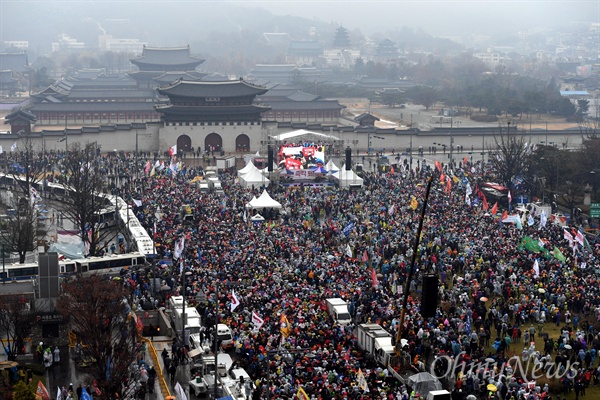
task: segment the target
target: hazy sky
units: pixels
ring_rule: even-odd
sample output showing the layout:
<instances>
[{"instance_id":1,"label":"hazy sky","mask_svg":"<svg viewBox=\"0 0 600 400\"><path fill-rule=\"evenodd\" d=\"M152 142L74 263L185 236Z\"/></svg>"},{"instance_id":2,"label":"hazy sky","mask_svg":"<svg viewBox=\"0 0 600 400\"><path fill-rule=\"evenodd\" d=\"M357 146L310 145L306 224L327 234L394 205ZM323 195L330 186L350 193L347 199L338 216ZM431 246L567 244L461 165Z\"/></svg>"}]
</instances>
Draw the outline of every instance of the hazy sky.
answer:
<instances>
[{"instance_id":1,"label":"hazy sky","mask_svg":"<svg viewBox=\"0 0 600 400\"><path fill-rule=\"evenodd\" d=\"M383 30L387 27L400 26L420 27L435 35L448 36L465 33L495 33L509 29L526 29L533 26L562 26L575 22L600 22L600 0L477 0L307 0L300 1L290 0L268 0L264 1L240 0L236 2L269 8L273 13L297 15L326 22L337 21L350 28L360 27L366 34Z\"/></svg>"},{"instance_id":2,"label":"hazy sky","mask_svg":"<svg viewBox=\"0 0 600 400\"><path fill-rule=\"evenodd\" d=\"M531 28L546 27L560 31L579 22L600 22L600 0L405 0L232 0L228 1L210 0L0 0L0 40L29 40L34 47L45 44L41 50L47 51L48 43L57 39L59 33L65 32L88 43L96 44L99 32L107 26L107 32L117 37L140 38L150 43L165 44L193 43L202 32L238 29L253 25L256 30L273 28L264 25L266 10L281 16L288 15L312 19L324 23L337 23L351 30L358 29L364 34L383 33L405 27L420 28L435 36L458 37L470 34L493 35L508 35ZM279 31L285 31L291 27L276 25ZM120 31L114 21L123 21Z\"/></svg>"}]
</instances>

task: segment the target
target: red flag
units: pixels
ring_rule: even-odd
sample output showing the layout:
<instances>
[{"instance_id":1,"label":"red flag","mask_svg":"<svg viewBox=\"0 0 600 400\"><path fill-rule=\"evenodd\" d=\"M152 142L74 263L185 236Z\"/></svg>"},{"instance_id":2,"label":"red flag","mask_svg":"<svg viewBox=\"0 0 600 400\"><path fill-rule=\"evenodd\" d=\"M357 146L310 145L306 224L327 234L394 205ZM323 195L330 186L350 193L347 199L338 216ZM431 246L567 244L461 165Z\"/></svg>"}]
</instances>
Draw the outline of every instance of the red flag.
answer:
<instances>
[{"instance_id":1,"label":"red flag","mask_svg":"<svg viewBox=\"0 0 600 400\"><path fill-rule=\"evenodd\" d=\"M368 254L366 248L363 253L362 260L362 262L367 262L368 260Z\"/></svg>"},{"instance_id":2,"label":"red flag","mask_svg":"<svg viewBox=\"0 0 600 400\"><path fill-rule=\"evenodd\" d=\"M497 213L498 209L498 202L496 202L492 208L491 210L491 214L494 215Z\"/></svg>"},{"instance_id":3,"label":"red flag","mask_svg":"<svg viewBox=\"0 0 600 400\"><path fill-rule=\"evenodd\" d=\"M445 193L448 194L450 194L452 186L451 181L452 180L448 178L446 181Z\"/></svg>"},{"instance_id":4,"label":"red flag","mask_svg":"<svg viewBox=\"0 0 600 400\"><path fill-rule=\"evenodd\" d=\"M373 287L377 287L378 283L378 279L376 273L375 268L372 268L371 276L372 278L372 285Z\"/></svg>"},{"instance_id":5,"label":"red flag","mask_svg":"<svg viewBox=\"0 0 600 400\"><path fill-rule=\"evenodd\" d=\"M445 175L442 173L440 176L440 183L441 183L443 184L445 180Z\"/></svg>"},{"instance_id":6,"label":"red flag","mask_svg":"<svg viewBox=\"0 0 600 400\"><path fill-rule=\"evenodd\" d=\"M43 400L50 400L50 396L48 391L44 385L41 381L38 381L37 389L36 390L36 394L42 397Z\"/></svg>"},{"instance_id":7,"label":"red flag","mask_svg":"<svg viewBox=\"0 0 600 400\"><path fill-rule=\"evenodd\" d=\"M393 174L395 173L394 167L392 166L390 170L390 173Z\"/></svg>"},{"instance_id":8,"label":"red flag","mask_svg":"<svg viewBox=\"0 0 600 400\"><path fill-rule=\"evenodd\" d=\"M489 207L487 200L484 194L483 199L483 211L487 211Z\"/></svg>"},{"instance_id":9,"label":"red flag","mask_svg":"<svg viewBox=\"0 0 600 400\"><path fill-rule=\"evenodd\" d=\"M468 158L465 156L463 160L463 164L466 165L468 162Z\"/></svg>"},{"instance_id":10,"label":"red flag","mask_svg":"<svg viewBox=\"0 0 600 400\"><path fill-rule=\"evenodd\" d=\"M502 215L501 217L501 221L505 220L508 216L508 212L509 211L505 210Z\"/></svg>"},{"instance_id":11,"label":"red flag","mask_svg":"<svg viewBox=\"0 0 600 400\"><path fill-rule=\"evenodd\" d=\"M441 173L442 171L442 166L440 162L439 161L435 161L435 166L437 170Z\"/></svg>"}]
</instances>

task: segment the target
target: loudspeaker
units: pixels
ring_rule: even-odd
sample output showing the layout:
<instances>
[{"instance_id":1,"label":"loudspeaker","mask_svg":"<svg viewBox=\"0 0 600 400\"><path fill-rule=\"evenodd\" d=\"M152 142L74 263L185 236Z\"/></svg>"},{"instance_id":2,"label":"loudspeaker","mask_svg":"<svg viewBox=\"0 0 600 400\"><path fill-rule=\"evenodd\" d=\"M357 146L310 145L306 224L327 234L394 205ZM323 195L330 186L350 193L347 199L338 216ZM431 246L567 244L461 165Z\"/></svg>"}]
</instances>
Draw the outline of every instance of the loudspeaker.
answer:
<instances>
[{"instance_id":1,"label":"loudspeaker","mask_svg":"<svg viewBox=\"0 0 600 400\"><path fill-rule=\"evenodd\" d=\"M435 316L438 300L438 279L437 275L425 275L423 278L422 296L421 303L421 308L420 313L423 318L430 318Z\"/></svg>"},{"instance_id":2,"label":"loudspeaker","mask_svg":"<svg viewBox=\"0 0 600 400\"><path fill-rule=\"evenodd\" d=\"M350 147L347 147L345 151L345 170L347 171L351 170L351 151Z\"/></svg>"},{"instance_id":3,"label":"loudspeaker","mask_svg":"<svg viewBox=\"0 0 600 400\"><path fill-rule=\"evenodd\" d=\"M271 146L269 144L268 149L268 163L267 168L268 172L272 172L273 170L273 150Z\"/></svg>"}]
</instances>

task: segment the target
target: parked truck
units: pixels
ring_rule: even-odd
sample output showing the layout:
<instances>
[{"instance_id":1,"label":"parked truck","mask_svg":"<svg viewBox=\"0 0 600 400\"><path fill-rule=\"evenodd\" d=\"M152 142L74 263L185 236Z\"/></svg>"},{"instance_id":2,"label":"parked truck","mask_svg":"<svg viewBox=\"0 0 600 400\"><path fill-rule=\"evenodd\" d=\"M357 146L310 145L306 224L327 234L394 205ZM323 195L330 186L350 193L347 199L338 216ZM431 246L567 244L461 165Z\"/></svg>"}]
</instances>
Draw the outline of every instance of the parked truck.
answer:
<instances>
[{"instance_id":1,"label":"parked truck","mask_svg":"<svg viewBox=\"0 0 600 400\"><path fill-rule=\"evenodd\" d=\"M326 300L328 314L339 324L342 325L346 325L353 321L348 310L348 305L343 299L339 298L330 298Z\"/></svg>"},{"instance_id":2,"label":"parked truck","mask_svg":"<svg viewBox=\"0 0 600 400\"><path fill-rule=\"evenodd\" d=\"M436 390L434 391L430 391L427 396L427 400L451 400L451 393L446 390Z\"/></svg>"},{"instance_id":3,"label":"parked truck","mask_svg":"<svg viewBox=\"0 0 600 400\"><path fill-rule=\"evenodd\" d=\"M206 393L215 386L215 379L225 378L233 363L233 361L230 355L223 353L219 353L217 356L217 362L215 362L215 355L211 353L201 353L192 358L192 363L191 371L194 378L189 383L190 394L193 395L199 396ZM222 386L217 381L219 395L223 393ZM219 375L216 378L215 373Z\"/></svg>"},{"instance_id":4,"label":"parked truck","mask_svg":"<svg viewBox=\"0 0 600 400\"><path fill-rule=\"evenodd\" d=\"M216 160L216 166L218 170L224 170L232 168L235 168L236 163L236 159L235 156L225 156L223 157L217 157Z\"/></svg>"},{"instance_id":5,"label":"parked truck","mask_svg":"<svg viewBox=\"0 0 600 400\"><path fill-rule=\"evenodd\" d=\"M392 344L392 335L378 324L359 324L357 331L357 338L359 347L373 356L376 361L383 366L387 367L390 359L394 354L394 347Z\"/></svg>"},{"instance_id":6,"label":"parked truck","mask_svg":"<svg viewBox=\"0 0 600 400\"><path fill-rule=\"evenodd\" d=\"M199 341L199 337L202 326L201 321L201 317L196 308L186 306L185 309L180 308L175 308L172 313L173 325L178 335L182 335L181 337L185 345L191 345L190 338L192 337L194 342ZM185 312L185 318L183 317Z\"/></svg>"}]
</instances>

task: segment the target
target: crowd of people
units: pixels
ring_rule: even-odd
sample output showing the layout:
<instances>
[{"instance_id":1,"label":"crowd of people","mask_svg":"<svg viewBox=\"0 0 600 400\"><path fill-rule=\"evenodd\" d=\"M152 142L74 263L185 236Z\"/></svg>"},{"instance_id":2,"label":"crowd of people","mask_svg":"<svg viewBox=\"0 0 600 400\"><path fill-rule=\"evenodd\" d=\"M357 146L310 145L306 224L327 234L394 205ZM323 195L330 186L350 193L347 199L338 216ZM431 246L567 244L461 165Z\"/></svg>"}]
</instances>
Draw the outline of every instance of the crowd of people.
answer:
<instances>
[{"instance_id":1,"label":"crowd of people","mask_svg":"<svg viewBox=\"0 0 600 400\"><path fill-rule=\"evenodd\" d=\"M301 387L311 399L407 399L418 396L359 348L355 334L358 323L377 323L397 337L405 288L409 288L407 313L400 334L410 344L405 350L409 365L396 366L396 372L425 370L437 373L455 399L491 397L506 399L545 399L574 392L578 395L600 378L597 357L599 349L600 294L595 273L598 253L594 243L580 243L568 238L581 227L562 227L536 215L505 219L504 210L487 205L477 188L480 171L466 162L451 170L421 164L413 170L399 167L391 173L365 173L362 191L350 191L330 186L271 186L267 190L283 207L278 212L247 209L246 204L264 189L238 186L236 171L220 172L224 195L201 192L190 182L203 168L182 164L175 174L169 168L149 174L146 167L157 156L116 153L100 157L100 167L126 199L140 199L143 205L134 208L138 218L153 236L159 260L159 277L173 289L162 295L186 294L188 301L197 307L204 321L214 321L215 314L233 330L237 362L244 365L254 381L254 398L293 398ZM422 279L426 272L439 276L439 306L433 319L420 316ZM354 322L346 327L336 324L326 312L325 298L339 297L347 301ZM407 284L418 223L429 177L434 178L418 246L414 279ZM536 381L509 361L513 354L558 377ZM147 283L154 272L136 277L143 287L135 292L140 300L161 303ZM183 221L177 217L182 205L192 206L193 222ZM251 222L251 214L259 212L268 218L265 222ZM283 333L281 326L284 315L291 329ZM559 327L558 334L547 333L550 323ZM45 163L60 166L59 154ZM233 291L240 304L231 311ZM264 322L259 328L253 321L253 314ZM538 246L524 246L525 240L533 240Z\"/></svg>"},{"instance_id":2,"label":"crowd of people","mask_svg":"<svg viewBox=\"0 0 600 400\"><path fill-rule=\"evenodd\" d=\"M153 234L159 259L173 261L159 266L162 281L173 288L168 294L184 294L206 321L213 321L216 313L233 331L238 362L246 367L255 384L255 398L293 398L301 387L311 399L407 399L417 395L359 348L355 334L358 323L378 323L396 337L399 327L404 288L409 287L408 309L401 336L409 341L407 358L410 363L396 368L397 372L425 370L437 373L456 399L491 397L506 399L548 399L555 380L562 395L574 390L578 394L600 376L595 360L600 344L596 329L600 316L600 295L594 272L597 254L594 243L570 247L562 226L541 221L540 215L519 215L519 221L501 222L502 208L493 213L476 189L478 172L465 163L451 172L444 168L398 168L394 173L366 174L363 191L349 191L333 187L269 186L268 193L283 206L261 223L250 222L251 213L262 212L245 207L253 196L259 196L263 188L246 189L236 184L237 172L221 172L224 195L199 192L190 181L202 168L184 169L175 175L145 176L130 195L143 201L135 210L140 221ZM439 305L435 317L426 319L420 315L421 278L425 272L439 275ZM509 362L512 355L535 362L544 371L556 371L557 379L537 383ZM413 282L407 282L419 218L429 176L434 180L425 215ZM326 312L325 299L335 297L346 299L354 322L348 326L337 325ZM184 223L177 218L181 205L192 205L193 223ZM524 238L533 239L550 252L523 246ZM546 326L551 320L561 328L559 335L548 335ZM291 329L284 334L280 326L284 315ZM232 292L241 303L231 312ZM252 323L253 313L265 322L259 327ZM475 188L468 203L465 197L471 186ZM367 385L358 383L362 373ZM450 362L456 367L446 374Z\"/></svg>"}]
</instances>

